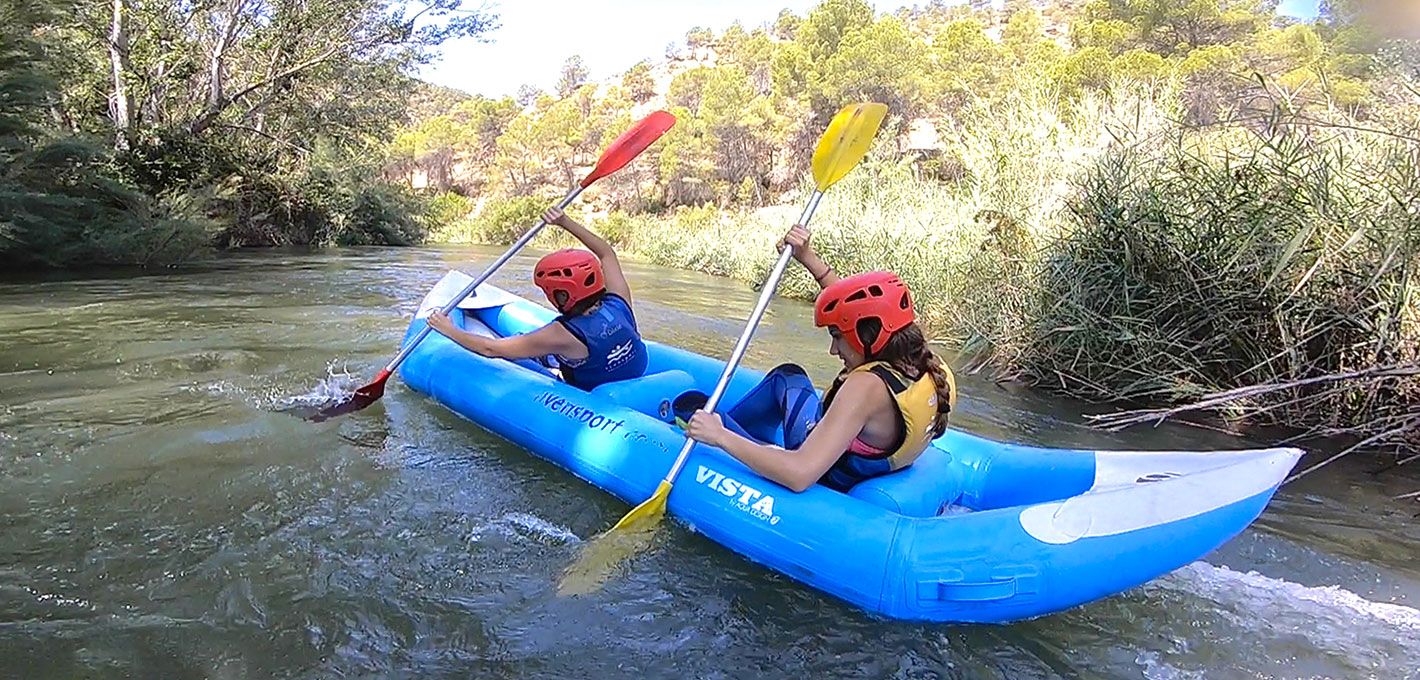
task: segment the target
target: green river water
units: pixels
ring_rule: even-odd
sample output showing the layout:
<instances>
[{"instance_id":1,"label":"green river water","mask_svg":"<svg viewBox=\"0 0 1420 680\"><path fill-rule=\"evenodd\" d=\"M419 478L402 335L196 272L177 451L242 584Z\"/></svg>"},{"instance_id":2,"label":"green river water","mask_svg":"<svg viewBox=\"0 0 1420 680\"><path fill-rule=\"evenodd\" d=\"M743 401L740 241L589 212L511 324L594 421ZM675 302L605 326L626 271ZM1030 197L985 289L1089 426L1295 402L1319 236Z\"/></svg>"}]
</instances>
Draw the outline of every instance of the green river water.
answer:
<instances>
[{"instance_id":1,"label":"green river water","mask_svg":"<svg viewBox=\"0 0 1420 680\"><path fill-rule=\"evenodd\" d=\"M1344 462L1284 488L1255 527L1203 560L1132 591L1066 613L1006 626L920 625L881 620L754 565L677 524L595 596L557 597L556 580L584 540L619 519L627 506L409 391L395 379L382 402L352 416L314 425L278 412L350 389L368 379L393 352L424 291L453 266L474 274L497 253L482 249L360 249L238 254L172 273L0 279L0 678L638 677L643 678L875 677L898 678L1420 678L1420 531L1414 507L1387 498L1420 487L1415 475L1371 476L1372 461ZM1168 426L1109 435L1084 426L1081 405L964 377L956 426L995 437L1058 446L1191 449L1257 445L1203 429ZM640 324L649 338L726 356L756 294L742 284L691 273L632 265ZM792 358L823 380L838 366L804 302L776 301L745 361L762 369ZM527 295L531 255L513 260L494 282Z\"/></svg>"}]
</instances>

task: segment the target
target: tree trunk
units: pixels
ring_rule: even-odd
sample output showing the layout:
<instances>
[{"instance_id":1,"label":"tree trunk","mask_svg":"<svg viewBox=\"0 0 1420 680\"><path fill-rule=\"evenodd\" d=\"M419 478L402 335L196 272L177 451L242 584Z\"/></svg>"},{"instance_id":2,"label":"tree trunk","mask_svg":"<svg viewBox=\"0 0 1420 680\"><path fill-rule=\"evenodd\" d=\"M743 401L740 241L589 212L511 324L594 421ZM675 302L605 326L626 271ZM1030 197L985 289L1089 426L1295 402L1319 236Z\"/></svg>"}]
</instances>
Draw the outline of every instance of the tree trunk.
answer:
<instances>
[{"instance_id":1,"label":"tree trunk","mask_svg":"<svg viewBox=\"0 0 1420 680\"><path fill-rule=\"evenodd\" d=\"M233 39L237 25L245 4L242 0L235 0L228 8L228 16L225 24L218 33L211 54L209 68L209 89L207 104L209 109L216 109L223 105L224 93L224 58L227 47Z\"/></svg>"},{"instance_id":2,"label":"tree trunk","mask_svg":"<svg viewBox=\"0 0 1420 680\"><path fill-rule=\"evenodd\" d=\"M132 102L126 81L129 68L128 57L128 37L124 26L123 17L125 9L124 0L113 0L111 29L108 42L113 79L113 93L110 99L110 113L115 125L115 148L121 151L126 150L130 147L132 122L131 114Z\"/></svg>"}]
</instances>

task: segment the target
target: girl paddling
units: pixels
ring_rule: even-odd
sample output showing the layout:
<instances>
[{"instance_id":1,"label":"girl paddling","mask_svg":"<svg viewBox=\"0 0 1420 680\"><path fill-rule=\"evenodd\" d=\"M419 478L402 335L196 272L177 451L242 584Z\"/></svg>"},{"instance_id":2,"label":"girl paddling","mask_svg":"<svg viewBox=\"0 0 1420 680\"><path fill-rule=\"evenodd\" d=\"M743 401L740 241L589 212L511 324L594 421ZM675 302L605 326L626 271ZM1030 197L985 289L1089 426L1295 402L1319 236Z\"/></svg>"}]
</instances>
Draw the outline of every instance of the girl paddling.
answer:
<instances>
[{"instance_id":1,"label":"girl paddling","mask_svg":"<svg viewBox=\"0 0 1420 680\"><path fill-rule=\"evenodd\" d=\"M946 427L948 414L956 401L954 376L928 346L917 321L909 289L891 272L870 272L841 279L812 249L807 229L796 225L783 240L822 288L815 305L815 325L829 329L831 354L841 359L844 367L821 402L804 369L789 363L776 368L739 403L721 415L696 410L687 425L689 437L723 449L761 475L799 492L817 482L844 492L861 481L908 467ZM704 404L704 395L690 394L677 399L676 411L682 415ZM777 439L782 436L783 448L766 443Z\"/></svg>"},{"instance_id":2,"label":"girl paddling","mask_svg":"<svg viewBox=\"0 0 1420 680\"><path fill-rule=\"evenodd\" d=\"M436 311L428 319L429 326L462 346L484 356L514 360L554 356L567 383L585 390L610 382L640 377L647 367L647 351L636 324L631 305L631 292L614 250L607 242L556 208L550 208L543 217L545 222L563 227L590 250L566 249L545 255L534 268L534 281L561 315L555 321L533 332L504 338L483 337L458 328L448 317Z\"/></svg>"}]
</instances>

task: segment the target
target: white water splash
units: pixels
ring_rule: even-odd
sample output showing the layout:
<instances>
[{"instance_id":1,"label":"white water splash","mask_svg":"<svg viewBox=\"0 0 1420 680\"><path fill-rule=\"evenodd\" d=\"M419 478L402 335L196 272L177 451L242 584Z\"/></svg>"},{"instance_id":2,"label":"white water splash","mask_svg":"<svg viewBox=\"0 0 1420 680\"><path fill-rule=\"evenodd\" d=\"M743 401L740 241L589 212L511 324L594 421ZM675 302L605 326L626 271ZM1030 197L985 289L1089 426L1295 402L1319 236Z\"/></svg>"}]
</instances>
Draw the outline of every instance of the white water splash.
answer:
<instances>
[{"instance_id":1,"label":"white water splash","mask_svg":"<svg viewBox=\"0 0 1420 680\"><path fill-rule=\"evenodd\" d=\"M1180 589L1229 603L1233 606L1263 615L1280 611L1321 615L1333 619L1344 618L1353 622L1357 616L1394 627L1416 636L1415 645L1420 648L1420 610L1405 605L1375 602L1338 586L1307 586L1249 571L1245 573L1203 562L1195 562L1176 571L1167 578L1158 582L1161 587Z\"/></svg>"},{"instance_id":2,"label":"white water splash","mask_svg":"<svg viewBox=\"0 0 1420 680\"><path fill-rule=\"evenodd\" d=\"M568 529L527 513L515 512L504 515L472 529L469 538L470 542L479 542L491 533L513 538L531 538L535 540L549 540L563 544L579 543L581 539Z\"/></svg>"},{"instance_id":3,"label":"white water splash","mask_svg":"<svg viewBox=\"0 0 1420 680\"><path fill-rule=\"evenodd\" d=\"M90 610L94 610L94 605L86 599L66 596L54 593L43 592L26 585L20 587L32 596L35 602L41 604L62 607L72 607Z\"/></svg>"},{"instance_id":4,"label":"white water splash","mask_svg":"<svg viewBox=\"0 0 1420 680\"><path fill-rule=\"evenodd\" d=\"M227 380L219 380L211 383L195 384L185 388L191 392L202 392L210 395L226 397L243 402L254 408L279 411L298 410L319 407L348 400L361 383L342 361L332 360L326 364L326 376L308 391L296 395L284 394L281 388L244 387Z\"/></svg>"},{"instance_id":5,"label":"white water splash","mask_svg":"<svg viewBox=\"0 0 1420 680\"><path fill-rule=\"evenodd\" d=\"M337 360L331 360L326 367L326 377L319 381L316 386L307 392L302 394L274 398L271 405L277 409L283 409L306 406L313 406L342 401L351 397L360 384L344 363Z\"/></svg>"},{"instance_id":6,"label":"white water splash","mask_svg":"<svg viewBox=\"0 0 1420 680\"><path fill-rule=\"evenodd\" d=\"M257 395L252 394L249 390L226 380L219 380L215 382L202 384L195 384L182 388L186 391L196 393L204 393L209 395L218 396L241 402L253 408L263 408L265 404L263 399Z\"/></svg>"},{"instance_id":7,"label":"white water splash","mask_svg":"<svg viewBox=\"0 0 1420 680\"><path fill-rule=\"evenodd\" d=\"M1134 660L1142 669L1145 680L1206 680L1207 674L1197 671L1189 671L1173 667L1162 660L1162 656L1159 652L1151 651L1141 651Z\"/></svg>"},{"instance_id":8,"label":"white water splash","mask_svg":"<svg viewBox=\"0 0 1420 680\"><path fill-rule=\"evenodd\" d=\"M1250 571L1245 573L1196 561L1145 588L1165 595L1182 597L1169 606L1176 616L1207 626L1213 639L1232 641L1251 651L1241 651L1233 661L1238 668L1252 667L1273 677L1313 677L1317 671L1307 666L1312 663L1341 664L1323 672L1327 677L1344 669L1343 677L1420 678L1420 610L1405 605L1373 601L1337 585L1308 586ZM1164 657L1174 664L1182 660L1166 653L1159 659L1140 658L1137 662L1155 677L1182 677L1161 666Z\"/></svg>"}]
</instances>

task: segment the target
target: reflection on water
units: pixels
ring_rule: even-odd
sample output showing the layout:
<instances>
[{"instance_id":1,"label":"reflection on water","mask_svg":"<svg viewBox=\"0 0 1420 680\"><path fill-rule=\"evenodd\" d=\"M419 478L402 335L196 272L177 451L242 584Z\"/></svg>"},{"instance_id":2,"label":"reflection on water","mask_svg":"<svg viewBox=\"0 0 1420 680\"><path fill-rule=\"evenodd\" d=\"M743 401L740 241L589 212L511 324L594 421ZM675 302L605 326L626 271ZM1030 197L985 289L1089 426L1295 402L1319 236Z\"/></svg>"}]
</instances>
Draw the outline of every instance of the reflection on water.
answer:
<instances>
[{"instance_id":1,"label":"reflection on water","mask_svg":"<svg viewBox=\"0 0 1420 680\"><path fill-rule=\"evenodd\" d=\"M881 621L748 563L681 527L669 525L599 593L575 598L556 597L557 579L585 540L621 517L627 507L392 382L382 402L341 420L312 425L274 411L327 397L367 381L391 354L423 292L451 266L475 272L495 251L361 249L311 254L283 252L238 255L197 269L161 276L45 277L0 284L0 678L144 677L524 676L1031 678L1406 678L1420 669L1420 568L1414 559L1420 541L1412 511L1383 497L1420 488L1414 477L1372 478L1362 464L1342 465L1285 489L1256 528L1208 558L1147 586L1061 615L1004 627L928 626ZM1108 435L1083 427L1077 406L1034 392L1012 392L964 376L957 424L992 436L1068 447L1223 448L1240 442L1210 431L1170 426ZM726 356L756 295L745 286L696 274L632 266L639 320L650 337L709 354ZM776 301L745 360L762 369L792 358L825 382L837 367L804 302ZM517 258L494 280L520 294L532 295L529 256Z\"/></svg>"}]
</instances>

